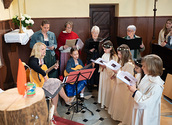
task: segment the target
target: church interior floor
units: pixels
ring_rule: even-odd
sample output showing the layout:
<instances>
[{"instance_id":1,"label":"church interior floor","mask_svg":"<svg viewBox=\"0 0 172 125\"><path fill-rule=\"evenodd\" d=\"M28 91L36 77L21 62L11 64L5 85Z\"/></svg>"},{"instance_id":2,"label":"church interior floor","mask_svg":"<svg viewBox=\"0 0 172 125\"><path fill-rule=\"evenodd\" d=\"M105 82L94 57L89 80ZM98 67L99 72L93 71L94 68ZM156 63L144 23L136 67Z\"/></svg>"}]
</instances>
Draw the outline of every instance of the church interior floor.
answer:
<instances>
[{"instance_id":1,"label":"church interior floor","mask_svg":"<svg viewBox=\"0 0 172 125\"><path fill-rule=\"evenodd\" d=\"M65 105L63 101L60 101L57 109L60 116L66 119L67 119L80 123L87 125L118 125L119 121L114 121L111 117L107 112L107 110L101 108L100 106L101 105L97 103L97 99L98 93L96 89L95 89L91 92L87 91L89 90L87 88L84 93L85 97L84 104L88 109L92 111L94 115L91 114L88 110L84 109L81 111L77 113L73 113L73 109L72 108L69 112L68 109L69 107L66 105ZM161 111L161 125L172 125L172 102L169 101L163 97L162 96ZM79 108L80 110L80 105Z\"/></svg>"}]
</instances>

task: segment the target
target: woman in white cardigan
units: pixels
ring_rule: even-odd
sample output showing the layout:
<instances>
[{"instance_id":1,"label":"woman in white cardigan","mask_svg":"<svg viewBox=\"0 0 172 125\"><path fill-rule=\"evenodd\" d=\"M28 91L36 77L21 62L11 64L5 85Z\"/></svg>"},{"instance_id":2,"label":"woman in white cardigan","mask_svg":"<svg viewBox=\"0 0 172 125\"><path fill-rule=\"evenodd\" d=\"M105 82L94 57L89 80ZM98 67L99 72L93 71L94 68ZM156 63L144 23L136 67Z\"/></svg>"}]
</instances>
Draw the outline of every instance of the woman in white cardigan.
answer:
<instances>
[{"instance_id":1,"label":"woman in white cardigan","mask_svg":"<svg viewBox=\"0 0 172 125\"><path fill-rule=\"evenodd\" d=\"M160 46L163 42L167 42L168 38L168 37L170 34L170 32L172 24L172 19L167 19L166 23L163 28L163 30L162 28L160 32L159 33L158 43Z\"/></svg>"}]
</instances>

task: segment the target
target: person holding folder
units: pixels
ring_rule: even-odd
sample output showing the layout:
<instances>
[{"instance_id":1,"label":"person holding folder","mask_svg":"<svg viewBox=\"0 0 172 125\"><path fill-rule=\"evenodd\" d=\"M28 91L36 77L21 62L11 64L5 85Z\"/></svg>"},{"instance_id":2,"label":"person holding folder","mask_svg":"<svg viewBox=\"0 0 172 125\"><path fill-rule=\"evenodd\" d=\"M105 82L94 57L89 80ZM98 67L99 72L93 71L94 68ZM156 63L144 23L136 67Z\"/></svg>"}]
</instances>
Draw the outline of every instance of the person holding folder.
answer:
<instances>
[{"instance_id":1,"label":"person holding folder","mask_svg":"<svg viewBox=\"0 0 172 125\"><path fill-rule=\"evenodd\" d=\"M154 54L149 54L151 55L146 55L142 60L142 68L145 75L141 80L137 89L136 86L128 86L128 89L132 92L132 96L134 101L134 106L132 112L133 112L132 117L132 125L160 125L161 109L161 102L162 94L164 87L163 88L164 82L160 76L162 75L163 71L163 64L162 59L158 56Z\"/></svg>"},{"instance_id":2,"label":"person holding folder","mask_svg":"<svg viewBox=\"0 0 172 125\"><path fill-rule=\"evenodd\" d=\"M139 36L135 35L136 30L136 26L132 25L129 25L127 28L127 36L123 37L128 40L131 39L141 38ZM130 50L132 54L132 59L136 59L141 58L141 56L140 52L143 52L145 49L145 47L142 41L142 45L141 43L140 48L136 49Z\"/></svg>"},{"instance_id":3,"label":"person holding folder","mask_svg":"<svg viewBox=\"0 0 172 125\"><path fill-rule=\"evenodd\" d=\"M101 103L101 108L108 108L110 103L110 101L112 94L113 86L115 85L114 82L116 83L116 76L115 78L113 77L115 73L109 68L104 65L99 65L99 69L100 75L99 83L98 98L98 103ZM118 57L113 47L113 45L111 41L110 40L106 40L102 45L104 52L103 56L102 54L102 59L108 62L112 60L116 61L117 62Z\"/></svg>"},{"instance_id":4,"label":"person holding folder","mask_svg":"<svg viewBox=\"0 0 172 125\"><path fill-rule=\"evenodd\" d=\"M69 40L77 40L79 38L77 34L76 33L72 31L73 27L73 22L69 21L65 23L65 30L60 33L57 41L58 46L56 50L57 57L60 61L60 75L63 75L68 59L69 61L70 55L70 51L71 47L68 47L70 46L66 44L66 41ZM77 46L72 46L75 47Z\"/></svg>"},{"instance_id":5,"label":"person holding folder","mask_svg":"<svg viewBox=\"0 0 172 125\"><path fill-rule=\"evenodd\" d=\"M131 114L131 111L133 110L130 110L127 112L126 113L129 103L131 103L132 97L131 98L132 93L128 90L126 82L121 81L118 77L116 82L114 82L114 86L112 91L112 95L110 101L109 107L108 108L108 112L111 116L112 119L117 120L122 122L125 114ZM121 66L120 70L116 71L117 70L112 70L116 73L120 71L124 71L130 73L132 75L134 75L134 64L131 56L130 48L125 44L123 44L117 48L118 59L117 63L118 62ZM129 121L128 118L127 120Z\"/></svg>"},{"instance_id":6,"label":"person holding folder","mask_svg":"<svg viewBox=\"0 0 172 125\"><path fill-rule=\"evenodd\" d=\"M97 26L93 26L91 30L91 36L93 36L85 41L85 46L84 50L87 55L87 64L89 64L92 62L89 60L93 59L94 60L102 56L102 48L99 44L101 43L98 41L102 40L98 37L100 32L100 28ZM91 79L89 81L88 86L90 90L92 90L94 85L98 85L99 83L99 74L98 69L99 71L99 65L97 64L95 64L94 68L96 68Z\"/></svg>"},{"instance_id":7,"label":"person holding folder","mask_svg":"<svg viewBox=\"0 0 172 125\"><path fill-rule=\"evenodd\" d=\"M30 48L34 48L32 47L36 44L34 43L40 42L44 43L47 47L46 48L46 54L44 58L44 60L48 68L49 68L55 63L56 63L55 49L57 48L57 43L55 34L53 32L49 31L50 29L50 22L47 20L43 20L40 27L41 27L41 30L38 31L33 34L31 38L30 44ZM54 69L47 75L51 78L57 78L58 76L58 71Z\"/></svg>"}]
</instances>

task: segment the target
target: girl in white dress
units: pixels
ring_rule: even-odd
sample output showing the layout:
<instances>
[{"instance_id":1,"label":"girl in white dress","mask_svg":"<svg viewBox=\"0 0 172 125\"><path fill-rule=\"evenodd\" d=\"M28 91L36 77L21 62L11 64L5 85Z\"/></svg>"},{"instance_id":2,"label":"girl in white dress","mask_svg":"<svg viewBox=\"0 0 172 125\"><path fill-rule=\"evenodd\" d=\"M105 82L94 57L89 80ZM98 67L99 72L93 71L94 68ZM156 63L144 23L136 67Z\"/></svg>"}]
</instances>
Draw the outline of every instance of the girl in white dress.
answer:
<instances>
[{"instance_id":1,"label":"girl in white dress","mask_svg":"<svg viewBox=\"0 0 172 125\"><path fill-rule=\"evenodd\" d=\"M128 90L127 85L127 84L122 81L121 80L117 78L117 81L112 93L110 104L108 110L108 112L114 120L122 121L127 108L128 104L130 100L131 96L132 93ZM121 65L121 69L120 70L129 72L130 74L134 75L134 65L132 60L132 56L130 50L128 46L124 44L122 44L117 48L118 56L118 63L122 64ZM113 71L116 72L117 74L117 71Z\"/></svg>"},{"instance_id":2,"label":"girl in white dress","mask_svg":"<svg viewBox=\"0 0 172 125\"><path fill-rule=\"evenodd\" d=\"M129 102L125 113L125 114L121 123L117 125L132 125L132 112L134 105L134 101L131 96L130 100L130 104ZM139 84L141 80L144 76L144 73L142 69L141 60L142 60L140 57L139 59L135 59L134 62L135 65L134 72L135 70L134 75L137 80L136 87L136 89Z\"/></svg>"},{"instance_id":3,"label":"girl in white dress","mask_svg":"<svg viewBox=\"0 0 172 125\"><path fill-rule=\"evenodd\" d=\"M129 90L133 93L134 103L133 113L132 118L132 125L160 125L160 121L161 109L160 111L161 103L161 98L163 90L163 86L164 82L160 77L162 75L163 71L163 64L161 58L158 56L153 54L145 56L142 60L142 68L145 74L145 75L136 89L136 86L128 86Z\"/></svg>"},{"instance_id":4,"label":"girl in white dress","mask_svg":"<svg viewBox=\"0 0 172 125\"><path fill-rule=\"evenodd\" d=\"M104 106L109 107L110 99L112 93L112 89L115 81L117 79L111 79L111 78L114 74L114 72L110 69L107 67L103 65L100 65L99 70L100 74L99 83L98 100L98 103L101 103L101 108L104 108ZM107 41L105 41L102 46L104 50L105 53L103 54L102 59L108 62L111 60L117 61L117 55L113 47L113 45L111 41L109 40Z\"/></svg>"}]
</instances>

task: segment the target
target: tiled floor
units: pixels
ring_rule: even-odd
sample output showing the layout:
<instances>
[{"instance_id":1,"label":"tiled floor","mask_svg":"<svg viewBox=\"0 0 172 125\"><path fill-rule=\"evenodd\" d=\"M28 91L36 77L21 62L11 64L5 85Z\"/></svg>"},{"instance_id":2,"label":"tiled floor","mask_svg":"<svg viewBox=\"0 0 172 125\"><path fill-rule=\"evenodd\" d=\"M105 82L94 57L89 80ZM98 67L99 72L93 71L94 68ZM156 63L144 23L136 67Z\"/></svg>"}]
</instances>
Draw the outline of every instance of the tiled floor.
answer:
<instances>
[{"instance_id":1,"label":"tiled floor","mask_svg":"<svg viewBox=\"0 0 172 125\"><path fill-rule=\"evenodd\" d=\"M87 125L118 125L119 122L118 121L114 121L107 112L106 110L100 108L100 104L97 104L97 90L93 90L92 92L88 92L86 88L85 94L85 96L86 100L84 102L85 106L90 110L92 111L94 115L91 114L88 110L84 109L80 112L76 113L73 114L73 110L72 108L70 112L68 112L68 107L63 103L58 105L58 109L57 109L60 115L61 116L67 119L68 119ZM162 97L161 119L161 125L172 125L172 103L171 103L167 101Z\"/></svg>"}]
</instances>

